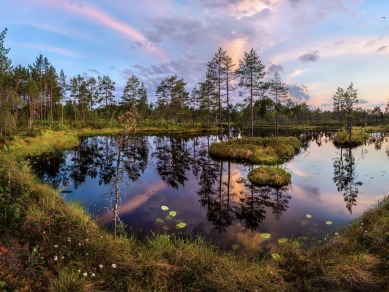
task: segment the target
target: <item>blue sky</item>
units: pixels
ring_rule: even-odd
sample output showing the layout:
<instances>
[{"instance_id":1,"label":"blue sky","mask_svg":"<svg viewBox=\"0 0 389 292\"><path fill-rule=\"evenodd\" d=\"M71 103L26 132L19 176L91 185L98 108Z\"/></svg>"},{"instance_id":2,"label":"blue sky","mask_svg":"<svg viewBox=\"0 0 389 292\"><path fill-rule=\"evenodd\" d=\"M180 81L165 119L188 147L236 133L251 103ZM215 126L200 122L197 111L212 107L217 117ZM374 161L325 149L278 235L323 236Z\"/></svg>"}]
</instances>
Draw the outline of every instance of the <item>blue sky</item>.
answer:
<instances>
[{"instance_id":1,"label":"blue sky","mask_svg":"<svg viewBox=\"0 0 389 292\"><path fill-rule=\"evenodd\" d=\"M0 0L0 29L8 28L5 46L12 48L9 55L15 65L20 64L26 66L33 63L39 54L45 55L57 70L63 69L68 78L78 74L92 76L108 74L116 83L118 98L127 79L132 74L138 75L148 88L150 100L154 101L154 88L167 76L175 74L188 83L187 90L191 90L194 84L204 79L207 62L212 58L219 47L225 49L237 65L244 52L254 48L258 53L268 72L279 71L284 82L288 83L290 94L295 100L304 101L315 107L331 108L332 96L339 86L345 88L353 82L364 107L383 106L387 104L389 96L389 1L379 0L201 0L150 0L144 1L126 0ZM237 93L235 103L240 101Z\"/></svg>"}]
</instances>

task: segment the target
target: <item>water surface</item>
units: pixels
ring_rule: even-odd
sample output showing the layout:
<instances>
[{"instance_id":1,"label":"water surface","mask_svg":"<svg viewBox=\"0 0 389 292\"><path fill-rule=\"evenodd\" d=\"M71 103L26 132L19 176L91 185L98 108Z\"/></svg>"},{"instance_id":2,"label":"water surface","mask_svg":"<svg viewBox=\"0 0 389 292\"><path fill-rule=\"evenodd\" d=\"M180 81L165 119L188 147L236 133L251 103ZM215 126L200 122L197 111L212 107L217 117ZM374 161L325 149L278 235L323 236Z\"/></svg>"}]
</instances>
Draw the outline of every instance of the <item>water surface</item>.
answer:
<instances>
[{"instance_id":1,"label":"water surface","mask_svg":"<svg viewBox=\"0 0 389 292\"><path fill-rule=\"evenodd\" d=\"M126 226L127 231L134 232L141 237L148 235L152 232L175 234L191 237L199 235L226 250L235 250L240 254L256 253L265 250L277 251L277 240L282 238L295 239L304 245L334 236L337 228L348 223L359 216L389 191L389 138L377 133L369 143L353 149L337 149L332 142L333 133L309 132L305 133L294 133L304 142L301 150L291 161L284 163L284 167L292 173L292 185L283 188L257 187L249 183L247 176L253 165L212 159L208 154L208 146L220 138L213 136L189 137L157 136L131 136L123 150L118 168L118 137L112 136L83 138L78 149L65 151L31 158L32 168L41 179L59 189L66 200L80 202L88 211L97 216L100 224L110 226L113 220L114 180L118 169L122 175L120 182L121 193L118 214Z\"/></svg>"}]
</instances>

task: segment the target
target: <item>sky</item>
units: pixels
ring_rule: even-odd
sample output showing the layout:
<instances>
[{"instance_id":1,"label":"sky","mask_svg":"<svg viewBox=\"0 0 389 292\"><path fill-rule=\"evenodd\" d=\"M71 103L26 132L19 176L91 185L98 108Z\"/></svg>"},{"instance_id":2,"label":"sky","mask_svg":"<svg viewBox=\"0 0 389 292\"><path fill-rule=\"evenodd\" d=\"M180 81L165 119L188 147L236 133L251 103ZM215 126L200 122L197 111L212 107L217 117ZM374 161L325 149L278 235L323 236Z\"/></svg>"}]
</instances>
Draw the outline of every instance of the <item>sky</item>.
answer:
<instances>
[{"instance_id":1,"label":"sky","mask_svg":"<svg viewBox=\"0 0 389 292\"><path fill-rule=\"evenodd\" d=\"M332 98L338 87L347 88L352 82L363 107L370 108L380 105L383 111L389 98L389 0L163 0L0 0L0 31L8 28L4 46L11 49L9 54L14 66L31 64L42 53L58 71L62 69L69 78L79 74L87 76L109 75L116 83L116 98L120 97L127 79L135 73L148 89L149 101L155 102L155 88L165 78L174 74L185 80L189 93L195 84L204 80L208 62L212 59L219 47L225 49L236 65L251 48L258 53L267 73L266 78L271 78L276 70L289 88L289 94L295 101L304 102L315 108L332 109ZM237 92L233 102L242 102Z\"/></svg>"}]
</instances>

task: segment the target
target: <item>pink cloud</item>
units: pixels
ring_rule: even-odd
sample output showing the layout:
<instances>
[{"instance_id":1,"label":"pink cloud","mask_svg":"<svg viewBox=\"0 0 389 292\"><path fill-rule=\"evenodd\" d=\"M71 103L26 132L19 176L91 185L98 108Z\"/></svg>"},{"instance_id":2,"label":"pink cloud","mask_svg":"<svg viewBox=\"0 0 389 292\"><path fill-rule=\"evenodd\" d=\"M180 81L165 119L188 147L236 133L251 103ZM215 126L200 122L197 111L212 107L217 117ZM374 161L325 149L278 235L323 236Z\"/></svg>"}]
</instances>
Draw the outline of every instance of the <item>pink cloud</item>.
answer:
<instances>
[{"instance_id":1,"label":"pink cloud","mask_svg":"<svg viewBox=\"0 0 389 292\"><path fill-rule=\"evenodd\" d=\"M156 47L147 40L145 36L144 36L129 25L124 23L117 20L113 17L106 13L92 6L88 5L78 5L67 2L56 0L34 0L38 2L56 7L60 9L65 9L72 12L80 15L85 16L90 19L111 29L120 33L130 39L141 44L146 50L155 55L164 62L168 62L168 58L163 51Z\"/></svg>"}]
</instances>

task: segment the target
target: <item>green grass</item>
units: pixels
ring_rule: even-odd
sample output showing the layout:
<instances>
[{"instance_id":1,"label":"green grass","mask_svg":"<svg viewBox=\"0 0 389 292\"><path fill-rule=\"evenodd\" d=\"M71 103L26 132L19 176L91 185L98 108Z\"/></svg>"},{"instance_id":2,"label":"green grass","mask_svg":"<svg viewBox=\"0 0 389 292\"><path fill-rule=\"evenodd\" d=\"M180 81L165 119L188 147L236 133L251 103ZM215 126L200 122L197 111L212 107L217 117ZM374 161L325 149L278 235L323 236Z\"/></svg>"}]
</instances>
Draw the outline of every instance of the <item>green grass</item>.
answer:
<instances>
[{"instance_id":1,"label":"green grass","mask_svg":"<svg viewBox=\"0 0 389 292\"><path fill-rule=\"evenodd\" d=\"M256 137L254 138L250 138L236 139L212 144L209 149L209 153L215 157L226 159L249 161L256 164L265 164L272 165L291 158L296 154L300 147L300 141L294 137L279 137L279 141L278 145L275 137L261 138Z\"/></svg>"},{"instance_id":2,"label":"green grass","mask_svg":"<svg viewBox=\"0 0 389 292\"><path fill-rule=\"evenodd\" d=\"M354 129L351 134L351 141L350 138L349 133L345 131L337 132L335 137L334 140L334 144L338 146L357 146L363 144L363 142L367 140L369 136L369 134L365 131L361 129Z\"/></svg>"},{"instance_id":3,"label":"green grass","mask_svg":"<svg viewBox=\"0 0 389 292\"><path fill-rule=\"evenodd\" d=\"M22 198L22 215L18 235L31 247L25 256L30 260L29 264L38 274L44 273L50 287L54 291L71 291L69 287L77 287L78 291L87 291L94 289L105 291L133 291L156 290L180 291L192 289L206 291L251 291L255 289L268 291L272 289L285 290L286 284L273 265L239 259L232 254L220 252L214 247L200 239L191 241L164 235L152 237L145 241L139 241L133 237L120 237L115 239L111 233L101 230L93 219L78 205L70 205L63 201L53 189L38 182L28 171L21 169L13 159L1 157L1 172L2 184L6 184L9 176L13 195ZM30 259L39 258L36 262ZM20 267L20 275L24 272Z\"/></svg>"},{"instance_id":4,"label":"green grass","mask_svg":"<svg viewBox=\"0 0 389 292\"><path fill-rule=\"evenodd\" d=\"M256 168L249 172L248 177L250 182L256 185L265 185L277 187L278 186L284 186L290 184L291 180L291 174L286 171L281 167L267 166L263 166Z\"/></svg>"},{"instance_id":5,"label":"green grass","mask_svg":"<svg viewBox=\"0 0 389 292\"><path fill-rule=\"evenodd\" d=\"M279 259L241 258L221 251L200 239L185 240L176 236L160 235L141 241L132 236L115 238L110 232L101 229L93 218L81 206L66 203L54 189L41 183L31 174L27 162L9 153L0 153L0 221L1 240L0 247L3 257L0 263L0 287L5 287L9 290L32 291L182 291L190 290L213 291L389 291L389 197L385 197L379 204L349 226L330 236L326 242L305 251L291 242L280 245ZM61 144L55 139L46 140L38 139L29 144L36 151L56 147ZM256 143L270 148L273 142L265 140ZM8 262L4 252L7 248L11 252ZM34 145L41 142L47 146ZM54 144L47 147L48 141Z\"/></svg>"}]
</instances>

